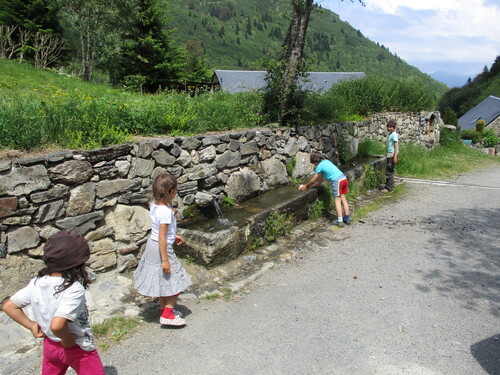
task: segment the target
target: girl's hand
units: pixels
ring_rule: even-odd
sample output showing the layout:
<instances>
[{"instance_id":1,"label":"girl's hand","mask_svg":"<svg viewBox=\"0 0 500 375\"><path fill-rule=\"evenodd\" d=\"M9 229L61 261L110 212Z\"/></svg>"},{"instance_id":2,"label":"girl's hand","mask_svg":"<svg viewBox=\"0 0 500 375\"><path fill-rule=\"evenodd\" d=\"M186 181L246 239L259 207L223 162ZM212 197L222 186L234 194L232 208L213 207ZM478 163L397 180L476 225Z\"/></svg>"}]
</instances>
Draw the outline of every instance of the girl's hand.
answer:
<instances>
[{"instance_id":1,"label":"girl's hand","mask_svg":"<svg viewBox=\"0 0 500 375\"><path fill-rule=\"evenodd\" d=\"M176 245L182 245L184 243L184 239L179 235L176 235L175 242Z\"/></svg>"},{"instance_id":2,"label":"girl's hand","mask_svg":"<svg viewBox=\"0 0 500 375\"><path fill-rule=\"evenodd\" d=\"M162 269L163 272L167 274L170 274L170 264L168 260L163 260L161 265Z\"/></svg>"},{"instance_id":3,"label":"girl's hand","mask_svg":"<svg viewBox=\"0 0 500 375\"><path fill-rule=\"evenodd\" d=\"M30 328L31 334L32 332L33 337L38 338L46 337L44 333L37 322L33 321L33 323L31 327Z\"/></svg>"}]
</instances>

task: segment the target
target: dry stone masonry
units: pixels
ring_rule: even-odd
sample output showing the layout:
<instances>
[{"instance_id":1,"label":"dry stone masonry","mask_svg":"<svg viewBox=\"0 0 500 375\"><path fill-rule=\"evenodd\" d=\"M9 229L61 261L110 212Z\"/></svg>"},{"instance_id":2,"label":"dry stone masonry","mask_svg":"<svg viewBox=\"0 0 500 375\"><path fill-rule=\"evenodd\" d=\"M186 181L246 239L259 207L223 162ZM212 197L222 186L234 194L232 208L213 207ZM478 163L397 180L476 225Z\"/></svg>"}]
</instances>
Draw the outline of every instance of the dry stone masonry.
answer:
<instances>
[{"instance_id":1,"label":"dry stone masonry","mask_svg":"<svg viewBox=\"0 0 500 375\"><path fill-rule=\"evenodd\" d=\"M177 176L179 184L176 203L181 213L190 205L209 206L213 201L228 196L238 202L289 182L291 177L300 178L313 172L307 158L312 151L322 151L330 160L339 163L339 142L346 142L352 153L356 155L358 142L364 139L386 140L385 123L392 118L397 119L401 143L413 141L431 148L439 139L439 127L442 123L438 112L417 113L380 113L367 121L296 128L267 128L185 137L175 137L151 139L90 151L62 151L40 156L0 162L0 301L9 295L33 276L33 270L40 268L43 245L51 234L63 229L84 235L91 245L90 267L97 272L113 269L124 271L135 267L141 250L148 236L149 226L148 202L150 198L152 180L160 173L167 172ZM286 166L293 158L297 161L292 176L288 176Z\"/></svg>"}]
</instances>

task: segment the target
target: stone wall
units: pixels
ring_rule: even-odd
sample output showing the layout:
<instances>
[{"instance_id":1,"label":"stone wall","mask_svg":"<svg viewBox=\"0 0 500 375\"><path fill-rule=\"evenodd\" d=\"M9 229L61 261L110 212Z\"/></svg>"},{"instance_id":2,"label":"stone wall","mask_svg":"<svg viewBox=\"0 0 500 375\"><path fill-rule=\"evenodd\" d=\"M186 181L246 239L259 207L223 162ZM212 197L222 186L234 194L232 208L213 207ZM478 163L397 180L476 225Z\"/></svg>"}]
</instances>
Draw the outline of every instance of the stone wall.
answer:
<instances>
[{"instance_id":1,"label":"stone wall","mask_svg":"<svg viewBox=\"0 0 500 375\"><path fill-rule=\"evenodd\" d=\"M489 129L493 130L493 131L497 137L500 137L500 116L499 116L489 124L488 125L485 129Z\"/></svg>"},{"instance_id":2,"label":"stone wall","mask_svg":"<svg viewBox=\"0 0 500 375\"><path fill-rule=\"evenodd\" d=\"M176 137L149 139L91 151L62 151L40 156L0 162L0 259L0 281L0 289L7 293L3 271L16 269L15 274L22 274L24 270L32 270L31 264L39 265L45 240L52 234L62 229L80 233L86 237L91 247L90 267L99 273L115 267L122 271L137 266L137 256L147 238L149 227L149 216L147 205L150 198L152 180L160 173L167 172L176 175L179 183L176 203L181 213L190 205L209 206L226 196L240 201L289 182L286 166L295 157L296 163L292 178L301 178L313 172L307 156L313 151L320 151L337 164L339 160L339 141L343 140L355 155L359 141L366 138L386 141L385 123L391 118L397 119L401 143L412 141L431 147L438 142L441 120L438 112L426 113L387 113L375 115L369 120L357 123L348 123L298 128L256 129L190 137Z\"/></svg>"}]
</instances>

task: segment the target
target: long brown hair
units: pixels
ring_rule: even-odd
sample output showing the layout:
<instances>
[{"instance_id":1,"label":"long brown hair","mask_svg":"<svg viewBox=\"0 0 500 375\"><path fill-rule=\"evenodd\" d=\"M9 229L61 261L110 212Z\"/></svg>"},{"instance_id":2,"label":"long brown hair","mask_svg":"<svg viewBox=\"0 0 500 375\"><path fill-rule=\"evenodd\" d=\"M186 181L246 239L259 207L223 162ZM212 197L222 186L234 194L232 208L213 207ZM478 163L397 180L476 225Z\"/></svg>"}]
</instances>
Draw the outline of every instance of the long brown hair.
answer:
<instances>
[{"instance_id":1,"label":"long brown hair","mask_svg":"<svg viewBox=\"0 0 500 375\"><path fill-rule=\"evenodd\" d=\"M154 181L152 185L152 189L153 199L157 202L168 200L170 195L173 191L177 189L177 181L176 177L168 173L164 173L157 176Z\"/></svg>"}]
</instances>

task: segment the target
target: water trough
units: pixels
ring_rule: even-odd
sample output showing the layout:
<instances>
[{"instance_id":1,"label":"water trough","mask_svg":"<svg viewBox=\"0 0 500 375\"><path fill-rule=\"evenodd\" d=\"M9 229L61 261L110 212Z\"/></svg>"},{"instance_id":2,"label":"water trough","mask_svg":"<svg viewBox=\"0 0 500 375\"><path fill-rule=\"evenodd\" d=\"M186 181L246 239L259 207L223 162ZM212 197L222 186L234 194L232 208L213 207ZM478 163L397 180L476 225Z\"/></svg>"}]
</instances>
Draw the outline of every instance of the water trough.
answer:
<instances>
[{"instance_id":1,"label":"water trough","mask_svg":"<svg viewBox=\"0 0 500 375\"><path fill-rule=\"evenodd\" d=\"M296 224L309 218L309 207L315 203L318 197L318 189L310 189L304 192L298 191L298 184L291 184L273 189L239 204L223 214L223 221L218 215L189 226L183 221L179 222L178 232L185 240L185 244L177 248L177 252L182 256L190 256L202 265L210 267L221 264L236 258L263 237L267 219L275 212L290 215L292 222ZM366 170L372 170L376 172L382 171L385 166L385 157L375 157L374 158L357 161L349 166L341 167L350 182L364 177Z\"/></svg>"}]
</instances>

